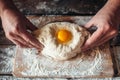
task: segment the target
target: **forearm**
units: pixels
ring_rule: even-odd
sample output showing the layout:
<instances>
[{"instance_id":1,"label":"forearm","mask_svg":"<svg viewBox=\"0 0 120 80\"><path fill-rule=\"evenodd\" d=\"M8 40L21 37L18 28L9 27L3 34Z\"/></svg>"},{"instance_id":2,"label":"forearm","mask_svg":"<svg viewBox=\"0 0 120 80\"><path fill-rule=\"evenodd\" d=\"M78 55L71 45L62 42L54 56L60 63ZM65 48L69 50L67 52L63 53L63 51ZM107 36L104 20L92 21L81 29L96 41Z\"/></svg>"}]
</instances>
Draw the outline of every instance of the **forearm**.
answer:
<instances>
[{"instance_id":1,"label":"forearm","mask_svg":"<svg viewBox=\"0 0 120 80\"><path fill-rule=\"evenodd\" d=\"M120 25L120 0L108 0L108 1L105 5L100 11L101 12L103 12L103 16L104 14L105 13L110 14L112 17L116 19L117 22L118 20ZM101 11L102 9L103 11Z\"/></svg>"},{"instance_id":2,"label":"forearm","mask_svg":"<svg viewBox=\"0 0 120 80\"><path fill-rule=\"evenodd\" d=\"M0 18L2 16L3 12L7 9L16 9L17 11L17 9L13 3L13 1L11 0L0 0Z\"/></svg>"},{"instance_id":3,"label":"forearm","mask_svg":"<svg viewBox=\"0 0 120 80\"><path fill-rule=\"evenodd\" d=\"M112 11L116 14L119 15L120 13L120 0L108 0L107 5L106 3L106 7L108 11Z\"/></svg>"}]
</instances>

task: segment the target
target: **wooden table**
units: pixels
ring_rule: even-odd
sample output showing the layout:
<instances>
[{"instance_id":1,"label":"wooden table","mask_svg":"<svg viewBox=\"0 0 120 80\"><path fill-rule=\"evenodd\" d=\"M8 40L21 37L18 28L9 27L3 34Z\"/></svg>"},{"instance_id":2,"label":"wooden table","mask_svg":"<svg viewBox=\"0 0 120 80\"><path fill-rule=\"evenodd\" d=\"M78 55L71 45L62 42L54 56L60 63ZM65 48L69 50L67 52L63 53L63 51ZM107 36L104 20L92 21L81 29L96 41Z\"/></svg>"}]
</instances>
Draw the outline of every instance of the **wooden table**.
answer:
<instances>
[{"instance_id":1,"label":"wooden table","mask_svg":"<svg viewBox=\"0 0 120 80\"><path fill-rule=\"evenodd\" d=\"M81 23L84 24L88 22L91 18L93 16L86 16L89 15L93 15L105 4L106 0L100 1L101 3L100 5L98 1L97 3L97 0L93 3L92 2L94 1L90 0L85 0L86 1L88 2L84 2L84 0L81 0L80 2L81 2L79 7L77 6L71 6L70 8L66 6L70 6L72 0L71 0L68 2L65 3L67 4L62 7L59 6L63 5L64 1L62 0L54 0L54 2L58 5L53 5L51 4L55 4L50 1L49 3L44 2L48 0L43 1L45 0L36 0L32 1L28 0L24 1L25 0L14 0L14 1L16 5L19 9L21 11L25 14L39 15L44 14L57 14L68 15L66 14L71 15L83 15L81 16L82 20L81 18ZM11 42L7 39L5 37L4 33L2 29L0 29L0 80L6 79L7 80L14 80L12 79L19 80L17 79L22 80L29 80L33 79L37 80L42 79L40 80L49 79L55 79L53 78L16 78L12 76L12 72L14 56L16 51L16 46ZM116 59L118 62L118 67L120 67L120 46L118 46L114 45L119 43L119 41L115 41L118 39L114 38L113 42L110 43L114 46L113 51L115 51ZM115 76L118 76L113 78L114 80L119 79L120 79L120 78L119 74ZM105 78L101 80L107 80L112 78ZM49 11L47 8L50 6L50 7ZM85 80L87 79L80 79L78 80ZM96 78L92 79L90 80L96 80ZM77 3L77 1L78 1L80 0L75 0L76 1L75 3ZM58 8L53 8L53 6L56 7ZM94 6L87 5L90 4ZM66 9L62 9L65 7L66 7ZM49 5L49 6L46 6L46 4ZM68 11L65 10L69 9L68 10ZM56 12L53 11L57 10L56 11ZM43 4L42 6L41 3ZM84 6L82 5L85 4ZM34 6L36 7L31 7ZM41 6L40 8L40 4ZM35 6L36 5L38 6Z\"/></svg>"},{"instance_id":2,"label":"wooden table","mask_svg":"<svg viewBox=\"0 0 120 80\"><path fill-rule=\"evenodd\" d=\"M7 39L6 38L4 34L3 30L0 31L0 37L1 35L0 40L0 76L1 80L2 78L6 79L5 78L13 80L14 79L19 79L14 77L13 78L12 72L14 57L14 56L16 52L16 46L11 42ZM113 46L113 48L112 48L116 56L116 59L118 63L118 67L120 68L120 53L119 55L120 51L120 46ZM82 23L80 24L84 24L89 20L90 20L92 16L81 16L81 21ZM115 75L115 76L119 77L119 75ZM31 16L30 16L28 17L33 17ZM116 77L115 78L116 80Z\"/></svg>"}]
</instances>

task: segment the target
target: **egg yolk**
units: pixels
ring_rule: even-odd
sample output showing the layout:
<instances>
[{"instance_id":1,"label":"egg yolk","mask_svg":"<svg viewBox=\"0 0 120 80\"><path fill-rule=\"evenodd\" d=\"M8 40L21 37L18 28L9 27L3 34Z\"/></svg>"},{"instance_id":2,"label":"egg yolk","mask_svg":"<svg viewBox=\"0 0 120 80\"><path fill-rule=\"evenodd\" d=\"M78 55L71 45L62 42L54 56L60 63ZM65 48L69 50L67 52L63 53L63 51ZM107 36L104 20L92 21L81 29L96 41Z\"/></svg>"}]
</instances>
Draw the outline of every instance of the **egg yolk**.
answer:
<instances>
[{"instance_id":1,"label":"egg yolk","mask_svg":"<svg viewBox=\"0 0 120 80\"><path fill-rule=\"evenodd\" d=\"M62 43L66 43L72 39L72 35L70 31L66 30L59 30L57 34L57 38L59 42L60 41Z\"/></svg>"}]
</instances>

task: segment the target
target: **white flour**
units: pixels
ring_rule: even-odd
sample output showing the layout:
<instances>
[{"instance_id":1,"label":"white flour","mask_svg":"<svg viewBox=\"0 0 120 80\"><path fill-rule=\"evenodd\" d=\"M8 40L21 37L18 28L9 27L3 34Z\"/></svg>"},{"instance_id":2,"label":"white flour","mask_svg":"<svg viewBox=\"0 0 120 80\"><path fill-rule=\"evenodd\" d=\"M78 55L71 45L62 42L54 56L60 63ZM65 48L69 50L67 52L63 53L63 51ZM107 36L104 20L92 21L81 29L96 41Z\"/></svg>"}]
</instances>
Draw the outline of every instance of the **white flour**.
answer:
<instances>
[{"instance_id":1,"label":"white flour","mask_svg":"<svg viewBox=\"0 0 120 80\"><path fill-rule=\"evenodd\" d=\"M94 75L98 75L103 71L102 64L102 56L98 49L93 51L93 52L89 54L91 55L87 55L83 53L81 57L76 57L78 58L69 61L65 61L61 62L55 61L51 59L45 57L41 55L42 56L39 56L35 53L37 53L35 49L24 49L23 54L24 58L25 57L23 61L25 62L23 62L24 64L22 65L27 65L27 69L21 72L22 75L27 76L37 76L54 77L64 77L62 76L70 77L68 76L73 77L81 77Z\"/></svg>"},{"instance_id":2,"label":"white flour","mask_svg":"<svg viewBox=\"0 0 120 80\"><path fill-rule=\"evenodd\" d=\"M0 73L7 73L8 74L12 72L13 63L14 57L13 59L15 51L16 50L16 46L11 46L1 47L0 45Z\"/></svg>"}]
</instances>

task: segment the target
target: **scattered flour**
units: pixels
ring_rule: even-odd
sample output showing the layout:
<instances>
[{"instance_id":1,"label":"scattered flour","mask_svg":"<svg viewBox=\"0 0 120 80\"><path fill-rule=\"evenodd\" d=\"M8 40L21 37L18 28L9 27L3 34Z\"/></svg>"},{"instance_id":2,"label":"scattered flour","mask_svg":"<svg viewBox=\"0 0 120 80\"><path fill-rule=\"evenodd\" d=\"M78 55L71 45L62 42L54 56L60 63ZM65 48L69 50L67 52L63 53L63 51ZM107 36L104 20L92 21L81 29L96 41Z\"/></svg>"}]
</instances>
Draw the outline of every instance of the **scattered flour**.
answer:
<instances>
[{"instance_id":1,"label":"scattered flour","mask_svg":"<svg viewBox=\"0 0 120 80\"><path fill-rule=\"evenodd\" d=\"M0 73L7 73L7 74L12 72L12 70L14 58L13 58L16 50L16 46L8 46L4 48L0 47Z\"/></svg>"},{"instance_id":2,"label":"scattered flour","mask_svg":"<svg viewBox=\"0 0 120 80\"><path fill-rule=\"evenodd\" d=\"M72 60L64 61L55 61L50 58L46 58L46 57L42 55L40 56L37 55L37 51L34 49L24 49L23 52L23 56L25 57L23 61L25 62L23 62L24 64L22 65L27 65L27 69L22 71L21 74L25 76L37 76L54 77L81 77L94 75L98 75L103 71L102 62L102 56L99 50L97 49L91 52L90 51L90 55L85 55L84 53L76 58Z\"/></svg>"}]
</instances>

